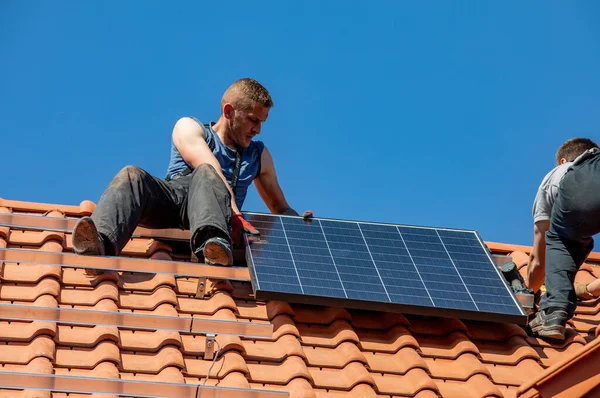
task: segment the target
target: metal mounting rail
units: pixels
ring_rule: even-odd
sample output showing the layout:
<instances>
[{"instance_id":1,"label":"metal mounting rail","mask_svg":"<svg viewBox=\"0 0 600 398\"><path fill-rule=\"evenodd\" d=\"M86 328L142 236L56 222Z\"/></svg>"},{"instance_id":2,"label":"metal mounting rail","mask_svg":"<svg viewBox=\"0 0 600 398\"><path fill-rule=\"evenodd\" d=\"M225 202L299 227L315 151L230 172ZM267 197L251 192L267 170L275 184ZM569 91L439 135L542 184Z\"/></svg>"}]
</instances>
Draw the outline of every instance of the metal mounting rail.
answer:
<instances>
[{"instance_id":1,"label":"metal mounting rail","mask_svg":"<svg viewBox=\"0 0 600 398\"><path fill-rule=\"evenodd\" d=\"M67 233L72 231L78 218L66 218L32 215L5 213L0 213L0 226L4 226L21 229L42 230ZM191 238L188 230L172 229L151 229L142 227L138 227L134 232L133 237L139 237L181 241L187 241Z\"/></svg>"},{"instance_id":2,"label":"metal mounting rail","mask_svg":"<svg viewBox=\"0 0 600 398\"><path fill-rule=\"evenodd\" d=\"M177 383L144 381L136 380L90 377L36 373L14 372L2 372L0 374L0 388L36 390L43 390L57 392L110 394L148 398L168 397L179 398L235 398L239 397L254 398L278 398L290 396L288 392L280 391L222 387Z\"/></svg>"},{"instance_id":3,"label":"metal mounting rail","mask_svg":"<svg viewBox=\"0 0 600 398\"><path fill-rule=\"evenodd\" d=\"M85 256L69 253L22 249L0 249L0 261L33 264L41 264L53 266L64 266L74 268L82 268L134 272L172 274L179 276L185 276L202 278L223 279L242 281L251 281L250 274L247 267L233 267L213 266L205 264L145 259L136 259L123 257L95 256Z\"/></svg>"},{"instance_id":4,"label":"metal mounting rail","mask_svg":"<svg viewBox=\"0 0 600 398\"><path fill-rule=\"evenodd\" d=\"M64 324L87 325L94 326L98 325L145 330L167 330L195 334L217 334L242 336L247 338L266 339L272 338L273 330L273 325L269 323L264 323L218 320L210 318L165 316L145 314L64 308L34 306L11 304L0 304L0 319L18 321L32 321L55 322Z\"/></svg>"}]
</instances>

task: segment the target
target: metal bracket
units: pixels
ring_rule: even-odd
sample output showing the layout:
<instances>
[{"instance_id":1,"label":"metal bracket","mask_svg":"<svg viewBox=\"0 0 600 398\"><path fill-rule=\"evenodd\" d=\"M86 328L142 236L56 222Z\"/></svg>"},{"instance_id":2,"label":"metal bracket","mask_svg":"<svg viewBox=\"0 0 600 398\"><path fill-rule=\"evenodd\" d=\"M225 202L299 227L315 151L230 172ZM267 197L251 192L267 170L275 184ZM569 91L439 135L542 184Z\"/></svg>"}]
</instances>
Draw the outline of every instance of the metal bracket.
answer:
<instances>
[{"instance_id":1,"label":"metal bracket","mask_svg":"<svg viewBox=\"0 0 600 398\"><path fill-rule=\"evenodd\" d=\"M197 289L195 297L198 298L204 298L206 293L206 284L207 278L201 277L199 279L198 277L198 282Z\"/></svg>"},{"instance_id":2,"label":"metal bracket","mask_svg":"<svg viewBox=\"0 0 600 398\"><path fill-rule=\"evenodd\" d=\"M212 360L214 357L214 349L216 334L208 333L206 335L205 351L204 356L205 361L206 360Z\"/></svg>"}]
</instances>

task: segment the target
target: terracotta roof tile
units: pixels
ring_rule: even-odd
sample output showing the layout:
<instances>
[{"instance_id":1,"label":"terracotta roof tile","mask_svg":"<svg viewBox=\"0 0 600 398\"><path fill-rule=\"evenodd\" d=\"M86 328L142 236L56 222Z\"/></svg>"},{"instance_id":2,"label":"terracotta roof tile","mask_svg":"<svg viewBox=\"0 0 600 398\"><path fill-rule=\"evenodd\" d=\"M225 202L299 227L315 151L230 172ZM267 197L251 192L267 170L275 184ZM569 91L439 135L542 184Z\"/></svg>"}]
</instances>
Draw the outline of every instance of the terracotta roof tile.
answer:
<instances>
[{"instance_id":1,"label":"terracotta roof tile","mask_svg":"<svg viewBox=\"0 0 600 398\"><path fill-rule=\"evenodd\" d=\"M2 283L0 286L0 299L4 300L27 301L32 302L43 295L50 295L58 297L60 290L60 284L55 278L43 278L38 283L34 284Z\"/></svg>"},{"instance_id":2,"label":"terracotta roof tile","mask_svg":"<svg viewBox=\"0 0 600 398\"><path fill-rule=\"evenodd\" d=\"M482 374L490 377L489 371L479 360L476 356L470 353L466 353L455 359L447 359L425 358L425 362L430 371L432 377L441 379L466 380L477 374Z\"/></svg>"},{"instance_id":3,"label":"terracotta roof tile","mask_svg":"<svg viewBox=\"0 0 600 398\"><path fill-rule=\"evenodd\" d=\"M415 396L415 398L438 398L439 396L439 394L431 390L420 390Z\"/></svg>"},{"instance_id":4,"label":"terracotta roof tile","mask_svg":"<svg viewBox=\"0 0 600 398\"><path fill-rule=\"evenodd\" d=\"M19 264L6 262L2 270L2 276L3 282L35 283L39 282L42 279L48 277L53 277L60 281L61 279L61 271L60 267L40 264Z\"/></svg>"},{"instance_id":5,"label":"terracotta roof tile","mask_svg":"<svg viewBox=\"0 0 600 398\"><path fill-rule=\"evenodd\" d=\"M410 323L409 329L412 333L419 334L428 335L445 336L455 331L465 331L468 329L461 320L453 318L422 317L411 316L408 318Z\"/></svg>"},{"instance_id":6,"label":"terracotta roof tile","mask_svg":"<svg viewBox=\"0 0 600 398\"><path fill-rule=\"evenodd\" d=\"M257 340L253 341L249 340L243 340L243 348L247 358L254 361L268 361L281 362L290 356L297 356L306 360L307 356L305 353L312 353L312 351L308 346L304 351L297 337L290 334L282 336L274 342Z\"/></svg>"},{"instance_id":7,"label":"terracotta roof tile","mask_svg":"<svg viewBox=\"0 0 600 398\"><path fill-rule=\"evenodd\" d=\"M279 315L273 318L271 321L274 327L274 331L273 336L274 339L278 339L282 336L287 334L291 334L297 337L300 337L300 333L297 326L294 323L291 317L288 315L282 314L284 315Z\"/></svg>"},{"instance_id":8,"label":"terracotta roof tile","mask_svg":"<svg viewBox=\"0 0 600 398\"><path fill-rule=\"evenodd\" d=\"M31 340L31 342L5 342L1 344L0 355L0 363L7 364L18 364L25 365L30 363L34 359L40 357L44 357L54 361L55 357L55 344L51 337L45 335L41 335Z\"/></svg>"},{"instance_id":9,"label":"terracotta roof tile","mask_svg":"<svg viewBox=\"0 0 600 398\"><path fill-rule=\"evenodd\" d=\"M437 385L442 396L450 398L471 398L494 397L505 397L506 395L484 375L480 374L476 374L467 380L458 382L453 380L442 381L438 381Z\"/></svg>"},{"instance_id":10,"label":"terracotta roof tile","mask_svg":"<svg viewBox=\"0 0 600 398\"><path fill-rule=\"evenodd\" d=\"M554 364L562 358L569 356L573 353L580 349L585 345L577 342L573 342L564 348L561 349L553 347L548 347L544 348L538 347L535 348L538 353L540 357L540 361L545 368Z\"/></svg>"},{"instance_id":11,"label":"terracotta roof tile","mask_svg":"<svg viewBox=\"0 0 600 398\"><path fill-rule=\"evenodd\" d=\"M232 371L219 380L216 384L220 386L226 387L243 388L249 388L250 386L247 378L245 373L240 372L236 371Z\"/></svg>"},{"instance_id":12,"label":"terracotta roof tile","mask_svg":"<svg viewBox=\"0 0 600 398\"><path fill-rule=\"evenodd\" d=\"M378 395L371 385L367 384L358 384L349 391L340 391L324 390L318 389L314 390L317 398L340 398L344 397L369 398L383 397L383 395ZM435 393L432 397L438 397Z\"/></svg>"},{"instance_id":13,"label":"terracotta roof tile","mask_svg":"<svg viewBox=\"0 0 600 398\"><path fill-rule=\"evenodd\" d=\"M0 226L0 240L4 240L5 242L8 240L10 233L10 227L6 226ZM13 212L8 208L3 206L0 206L0 213L5 213L9 214Z\"/></svg>"},{"instance_id":14,"label":"terracotta roof tile","mask_svg":"<svg viewBox=\"0 0 600 398\"><path fill-rule=\"evenodd\" d=\"M344 308L312 306L305 305L293 305L294 317L294 321L297 323L328 325L338 320L344 320L351 321L351 316Z\"/></svg>"},{"instance_id":15,"label":"terracotta roof tile","mask_svg":"<svg viewBox=\"0 0 600 398\"><path fill-rule=\"evenodd\" d=\"M454 359L465 353L472 353L479 356L479 351L476 345L468 338L464 332L457 331L451 333L447 336L428 336L415 334L414 336L424 356L439 358Z\"/></svg>"},{"instance_id":16,"label":"terracotta roof tile","mask_svg":"<svg viewBox=\"0 0 600 398\"><path fill-rule=\"evenodd\" d=\"M218 333L214 353L217 357L206 385L289 391L291 398L358 397L473 397L494 396L515 397L519 386L544 374L548 367L576 354L600 332L600 298L580 303L567 330L567 340L560 344L527 337L523 329L515 325L286 303L282 301L255 301L249 282L206 280L204 297L196 297L198 278L162 274L107 271L98 277L87 277L80 268L24 263L6 262L1 264L0 303L157 315L196 319L273 324L273 334L266 340ZM205 335L169 330L144 330L97 325L78 325L51 321L0 321L0 362L4 371L23 371L133 380L148 380L196 384L203 383L213 361L205 357L206 339ZM70 252L71 233L0 226L0 248L7 246L56 252ZM169 261L188 260L165 240L136 237L130 241L123 255ZM50 217L81 216L82 208L0 200L0 212L46 213ZM491 243L494 252L512 256L523 274L526 270L528 247ZM589 282L600 275L600 267L588 262L582 266L576 280ZM0 390L0 396L35 394L50 396L47 392ZM600 255L594 253L588 261L600 261Z\"/></svg>"},{"instance_id":17,"label":"terracotta roof tile","mask_svg":"<svg viewBox=\"0 0 600 398\"><path fill-rule=\"evenodd\" d=\"M292 379L300 377L312 381L312 377L303 359L296 356L290 356L280 363L264 362L266 363L248 362L249 378L252 382L281 384L288 384Z\"/></svg>"},{"instance_id":18,"label":"terracotta roof tile","mask_svg":"<svg viewBox=\"0 0 600 398\"><path fill-rule=\"evenodd\" d=\"M62 393L53 393L51 398L87 398L91 397L104 398L120 398L116 395L106 394L84 394Z\"/></svg>"},{"instance_id":19,"label":"terracotta roof tile","mask_svg":"<svg viewBox=\"0 0 600 398\"><path fill-rule=\"evenodd\" d=\"M466 325L468 325L467 335L472 339L477 340L482 340L503 342L514 336L521 336L525 338L528 336L523 329L517 325L512 324L485 322L471 321L464 321Z\"/></svg>"},{"instance_id":20,"label":"terracotta roof tile","mask_svg":"<svg viewBox=\"0 0 600 398\"><path fill-rule=\"evenodd\" d=\"M536 361L540 360L539 354L532 348L522 336L513 336L503 342L494 342L475 340L474 342L478 347L482 361L503 364L507 364L514 365L526 358L530 358Z\"/></svg>"},{"instance_id":21,"label":"terracotta roof tile","mask_svg":"<svg viewBox=\"0 0 600 398\"><path fill-rule=\"evenodd\" d=\"M119 300L119 290L115 283L110 281L105 281L92 288L64 288L60 290L59 301L62 304L73 304L93 306L103 299L108 299L116 301Z\"/></svg>"},{"instance_id":22,"label":"terracotta roof tile","mask_svg":"<svg viewBox=\"0 0 600 398\"><path fill-rule=\"evenodd\" d=\"M350 341L355 343L359 343L359 338L348 322L344 320L338 320L327 326L318 325L296 324L301 337L302 344L326 347L335 347L345 341Z\"/></svg>"},{"instance_id":23,"label":"terracotta roof tile","mask_svg":"<svg viewBox=\"0 0 600 398\"><path fill-rule=\"evenodd\" d=\"M43 357L42 355L36 356L34 354L34 358L26 364L18 364L7 362L2 361L2 370L12 372L23 372L32 373L51 374L55 371L50 357L45 355Z\"/></svg>"},{"instance_id":24,"label":"terracotta roof tile","mask_svg":"<svg viewBox=\"0 0 600 398\"><path fill-rule=\"evenodd\" d=\"M181 351L175 346L165 346L155 353L151 353L143 351L137 352L121 351L122 365L124 371L135 372L158 373L168 366L180 368L184 368L184 360Z\"/></svg>"},{"instance_id":25,"label":"terracotta roof tile","mask_svg":"<svg viewBox=\"0 0 600 398\"><path fill-rule=\"evenodd\" d=\"M159 287L152 293L148 294L125 292L121 292L119 296L119 304L121 308L126 308L148 310L155 310L159 305L167 303L175 305L178 303L176 295L172 288L168 287Z\"/></svg>"},{"instance_id":26,"label":"terracotta roof tile","mask_svg":"<svg viewBox=\"0 0 600 398\"><path fill-rule=\"evenodd\" d=\"M396 374L405 374L410 370L416 368L421 368L427 371L430 371L425 361L414 348L406 346L402 348L393 354L376 352L366 353L365 355L369 368L372 372Z\"/></svg>"},{"instance_id":27,"label":"terracotta roof tile","mask_svg":"<svg viewBox=\"0 0 600 398\"><path fill-rule=\"evenodd\" d=\"M170 245L164 242L161 242L154 239L146 239L132 238L123 249L122 253L125 255L134 255L148 257L159 251L168 252L173 251Z\"/></svg>"},{"instance_id":28,"label":"terracotta roof tile","mask_svg":"<svg viewBox=\"0 0 600 398\"><path fill-rule=\"evenodd\" d=\"M174 276L167 274L145 274L139 273L127 272L119 274L118 286L125 290L149 292L155 291L160 286L167 286L176 287L176 282Z\"/></svg>"},{"instance_id":29,"label":"terracotta roof tile","mask_svg":"<svg viewBox=\"0 0 600 398\"><path fill-rule=\"evenodd\" d=\"M117 366L119 365L111 361L103 361L105 362L100 362L91 367L84 368L80 367L55 367L55 373L58 375L84 376L86 377L109 378L119 378L120 374Z\"/></svg>"},{"instance_id":30,"label":"terracotta roof tile","mask_svg":"<svg viewBox=\"0 0 600 398\"><path fill-rule=\"evenodd\" d=\"M319 397L319 390L313 388L309 381L303 378L297 378L290 381L287 385L265 384L250 383L251 388L266 388L270 390L278 390L285 391L290 393L290 398L315 398ZM330 392L326 393L330 395Z\"/></svg>"},{"instance_id":31,"label":"terracotta roof tile","mask_svg":"<svg viewBox=\"0 0 600 398\"><path fill-rule=\"evenodd\" d=\"M211 370L210 377L215 377L222 378L232 372L239 372L249 376L250 371L249 369L251 365L247 364L241 354L235 351L229 351L218 357ZM214 360L206 360L201 357L193 357L185 356L183 359L185 364L184 373L187 376L191 376L203 378L207 376L208 372Z\"/></svg>"},{"instance_id":32,"label":"terracotta roof tile","mask_svg":"<svg viewBox=\"0 0 600 398\"><path fill-rule=\"evenodd\" d=\"M310 366L333 368L343 368L351 362L359 362L367 365L367 359L357 346L355 343L346 341L334 348L314 347L305 347L304 352L301 356L306 355L307 361Z\"/></svg>"},{"instance_id":33,"label":"terracotta roof tile","mask_svg":"<svg viewBox=\"0 0 600 398\"><path fill-rule=\"evenodd\" d=\"M229 309L233 311L237 311L237 307L235 302L229 294L225 293L218 293L208 298L201 299L192 297L180 297L175 299L175 303L178 302L181 312L206 315L213 315L218 311L225 308ZM173 291L169 289L165 289L165 291Z\"/></svg>"},{"instance_id":34,"label":"terracotta roof tile","mask_svg":"<svg viewBox=\"0 0 600 398\"><path fill-rule=\"evenodd\" d=\"M0 321L0 341L24 342L28 342L40 335L47 335L54 337L57 332L57 327L55 322L48 322L34 321L30 322L14 321Z\"/></svg>"},{"instance_id":35,"label":"terracotta roof tile","mask_svg":"<svg viewBox=\"0 0 600 398\"><path fill-rule=\"evenodd\" d=\"M428 375L426 371L420 368L414 368L404 375L384 374L373 374L372 376L375 382L376 389L380 394L407 396L414 396L419 392L425 390L429 390L433 392L438 392L439 390L433 379Z\"/></svg>"},{"instance_id":36,"label":"terracotta roof tile","mask_svg":"<svg viewBox=\"0 0 600 398\"><path fill-rule=\"evenodd\" d=\"M568 321L569 325L577 332L583 334L593 334L595 330L598 325L598 321L597 317L583 314L576 312L574 317Z\"/></svg>"},{"instance_id":37,"label":"terracotta roof tile","mask_svg":"<svg viewBox=\"0 0 600 398\"><path fill-rule=\"evenodd\" d=\"M198 278L188 277L179 277L175 280L176 284L176 290L178 294L188 295L195 296L197 291L198 285ZM233 288L230 281L217 280L207 279L205 283L206 284L205 291L206 295L210 296L215 294L218 290L225 291L231 293L233 290Z\"/></svg>"},{"instance_id":38,"label":"terracotta roof tile","mask_svg":"<svg viewBox=\"0 0 600 398\"><path fill-rule=\"evenodd\" d=\"M23 390L8 390L0 389L0 396L7 398L50 398L51 396L50 391ZM51 394L55 397L61 395Z\"/></svg>"},{"instance_id":39,"label":"terracotta roof tile","mask_svg":"<svg viewBox=\"0 0 600 398\"><path fill-rule=\"evenodd\" d=\"M148 331L139 331L122 329L118 333L121 348L125 350L141 352L143 351L150 352L156 352L166 345L172 345L178 347L182 347L182 342L180 334L178 332L166 330Z\"/></svg>"},{"instance_id":40,"label":"terracotta roof tile","mask_svg":"<svg viewBox=\"0 0 600 398\"><path fill-rule=\"evenodd\" d=\"M376 312L370 311L349 309L348 312L351 317L351 323L354 328L358 329L387 330L395 326L400 325L409 326L409 321L402 314L396 313Z\"/></svg>"},{"instance_id":41,"label":"terracotta roof tile","mask_svg":"<svg viewBox=\"0 0 600 398\"><path fill-rule=\"evenodd\" d=\"M542 372L544 369L537 360L527 358L514 365L486 364L492 379L496 384L519 386Z\"/></svg>"},{"instance_id":42,"label":"terracotta roof tile","mask_svg":"<svg viewBox=\"0 0 600 398\"><path fill-rule=\"evenodd\" d=\"M190 355L201 356L205 354L206 337L201 335L181 335L182 349L185 355ZM221 348L221 353L233 350L245 353L245 349L247 345L252 343L252 341L242 341L239 336L223 335L217 335L216 340Z\"/></svg>"},{"instance_id":43,"label":"terracotta roof tile","mask_svg":"<svg viewBox=\"0 0 600 398\"><path fill-rule=\"evenodd\" d=\"M65 240L65 233L61 232L51 231L32 231L16 230L12 230L8 238L8 243L12 245L25 246L41 246L49 240L53 240L58 242L62 245Z\"/></svg>"},{"instance_id":44,"label":"terracotta roof tile","mask_svg":"<svg viewBox=\"0 0 600 398\"><path fill-rule=\"evenodd\" d=\"M395 326L384 332L376 330L375 331L359 330L357 332L358 342L364 351L373 351L394 353L404 347L410 346L411 347L418 348L419 346L414 336L403 326Z\"/></svg>"},{"instance_id":45,"label":"terracotta roof tile","mask_svg":"<svg viewBox=\"0 0 600 398\"><path fill-rule=\"evenodd\" d=\"M95 347L100 341L109 340L118 343L119 341L119 332L117 327L103 326L86 327L80 326L59 325L56 337L59 343L63 345L82 347Z\"/></svg>"},{"instance_id":46,"label":"terracotta roof tile","mask_svg":"<svg viewBox=\"0 0 600 398\"><path fill-rule=\"evenodd\" d=\"M281 315L288 315L293 318L294 312L290 304L286 302L271 300L266 303L267 316L269 320L273 320L276 316ZM242 290L239 287L238 290Z\"/></svg>"},{"instance_id":47,"label":"terracotta roof tile","mask_svg":"<svg viewBox=\"0 0 600 398\"><path fill-rule=\"evenodd\" d=\"M239 300L234 301L235 308L231 308L239 314L240 318L253 319L267 321L269 320L267 313L266 305L265 304L254 301L251 302ZM228 291L225 295L232 297Z\"/></svg>"},{"instance_id":48,"label":"terracotta roof tile","mask_svg":"<svg viewBox=\"0 0 600 398\"><path fill-rule=\"evenodd\" d=\"M375 386L375 381L373 377L369 372L363 363L357 362L353 362L340 369L320 368L310 367L308 369L316 387L322 388L342 390L349 390L360 383L366 383ZM299 375L295 377L301 377Z\"/></svg>"},{"instance_id":49,"label":"terracotta roof tile","mask_svg":"<svg viewBox=\"0 0 600 398\"><path fill-rule=\"evenodd\" d=\"M107 341L103 341L92 348L58 347L56 350L56 358L55 362L57 366L69 368L75 368L92 369L102 362L108 361L120 364L121 362L121 354L118 347L114 342Z\"/></svg>"},{"instance_id":50,"label":"terracotta roof tile","mask_svg":"<svg viewBox=\"0 0 600 398\"><path fill-rule=\"evenodd\" d=\"M86 200L82 201L78 206L62 205L40 203L9 200L0 198L0 207L11 209L14 211L29 212L37 212L42 213L47 212L58 211L70 215L80 216L89 215L92 213L96 206L93 202Z\"/></svg>"}]
</instances>

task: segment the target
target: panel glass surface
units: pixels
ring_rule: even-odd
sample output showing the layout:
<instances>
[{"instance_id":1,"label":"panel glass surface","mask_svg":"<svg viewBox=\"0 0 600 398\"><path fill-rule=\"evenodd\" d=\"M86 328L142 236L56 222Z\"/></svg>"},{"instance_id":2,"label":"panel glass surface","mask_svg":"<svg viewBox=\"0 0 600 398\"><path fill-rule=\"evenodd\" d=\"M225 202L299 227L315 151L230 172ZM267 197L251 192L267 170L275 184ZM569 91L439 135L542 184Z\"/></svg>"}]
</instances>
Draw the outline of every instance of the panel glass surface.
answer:
<instances>
[{"instance_id":1,"label":"panel glass surface","mask_svg":"<svg viewBox=\"0 0 600 398\"><path fill-rule=\"evenodd\" d=\"M462 312L526 316L497 270L476 232L337 220L314 219L308 224L300 218L251 213L244 216L262 233L260 239L249 243L247 258L252 269L253 282L257 294L268 293L294 294L308 297L340 299L351 307L353 303L379 303L392 306L396 305L418 314L418 308L437 308L442 316L445 309Z\"/></svg>"}]
</instances>

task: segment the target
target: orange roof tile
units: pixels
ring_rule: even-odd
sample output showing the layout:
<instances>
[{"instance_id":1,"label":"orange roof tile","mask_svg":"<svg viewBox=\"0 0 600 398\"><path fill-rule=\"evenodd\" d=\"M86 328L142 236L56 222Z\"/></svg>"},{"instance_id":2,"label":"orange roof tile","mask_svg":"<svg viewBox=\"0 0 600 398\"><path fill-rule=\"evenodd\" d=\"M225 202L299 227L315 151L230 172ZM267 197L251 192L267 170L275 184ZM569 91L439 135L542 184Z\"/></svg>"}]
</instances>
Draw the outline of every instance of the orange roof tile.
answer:
<instances>
[{"instance_id":1,"label":"orange roof tile","mask_svg":"<svg viewBox=\"0 0 600 398\"><path fill-rule=\"evenodd\" d=\"M5 257L0 269L0 305L36 306L50 310L79 310L88 312L67 314L60 322L47 318L36 320L0 320L0 396L19 397L50 397L49 391L2 387L3 372L23 372L40 375L81 377L94 392L108 394L119 385L95 383L100 378L140 383L137 391L152 391L149 382L163 382L165 390L187 396L197 384L221 387L250 388L256 391L286 391L292 398L377 397L534 397L548 394L589 392L600 384L593 371L599 366L600 299L581 303L569 324L565 343L556 344L530 337L517 325L294 304L278 301L255 301L250 283L238 280L206 280L204 296L197 296L199 276L174 277L171 273L137 273L115 269L97 277L88 277L73 258L70 232L31 227L39 220L48 219L38 225L65 225L95 209L93 203L85 201L78 206L64 206L0 200L0 213L14 217L33 215L23 227L0 226L0 248L56 253L33 257L47 262L23 262ZM167 240L161 240L161 232L171 237L185 235L185 231L144 231L130 241L122 256L123 264L141 259L175 261L185 266L185 254L175 252ZM234 322L247 328L269 326L269 337L265 339L244 335L216 334L215 361L206 357L206 322ZM530 247L488 242L493 253L510 255L524 274ZM600 276L600 253L593 253L577 275L577 281L591 281ZM151 325L164 325L159 330L131 325L137 319L125 317L142 314L172 317L172 323L152 321ZM76 323L78 314L89 320L97 319L97 325ZM116 264L106 259L93 259L95 265ZM57 385L74 381L56 378ZM63 390L52 395L56 397L68 396ZM31 378L32 388L39 382ZM115 314L123 317L119 324ZM61 257L71 265L59 262ZM558 371L567 376L556 377ZM195 270L206 270L199 265Z\"/></svg>"}]
</instances>

